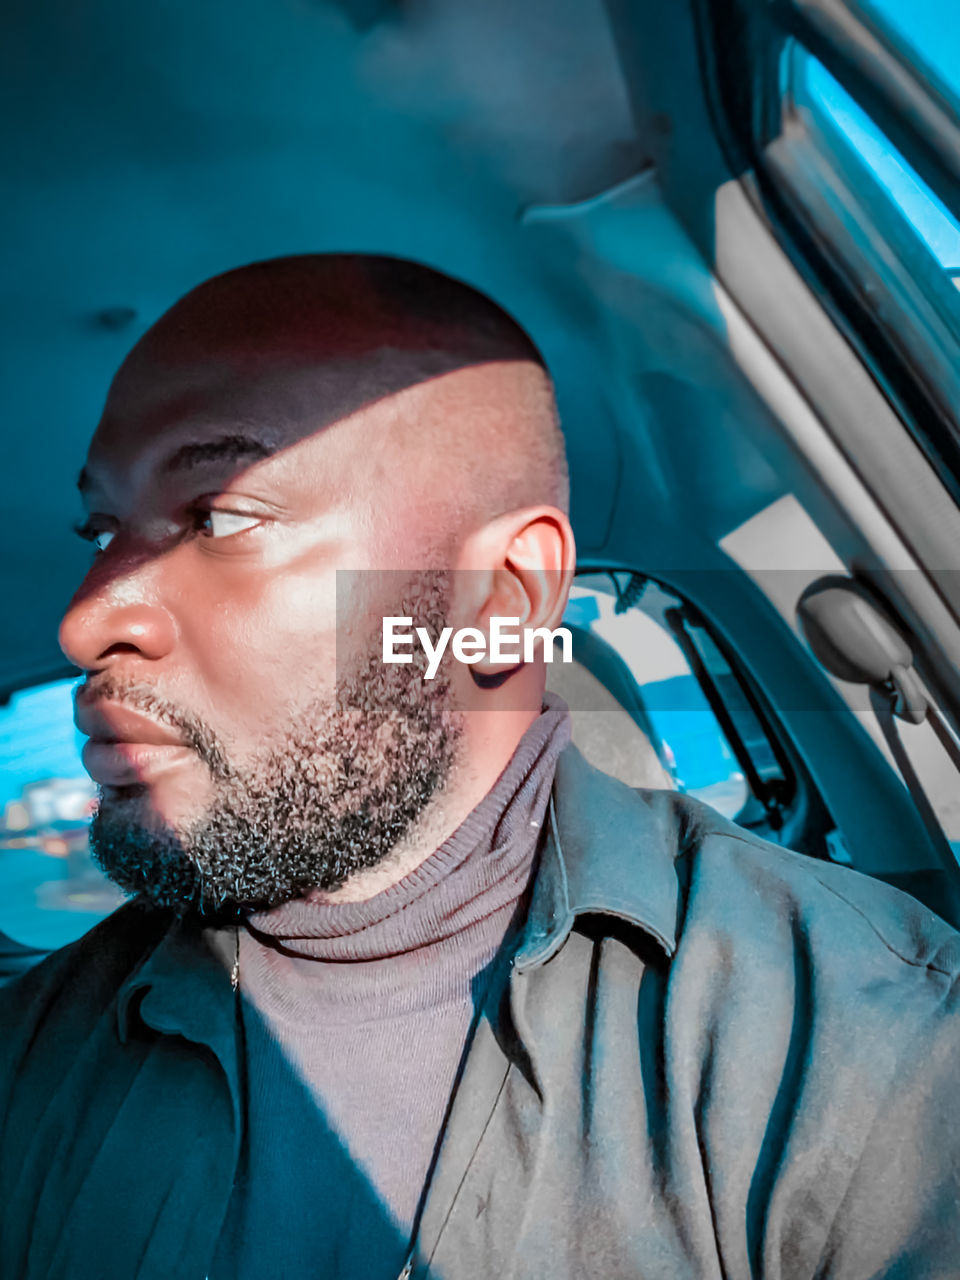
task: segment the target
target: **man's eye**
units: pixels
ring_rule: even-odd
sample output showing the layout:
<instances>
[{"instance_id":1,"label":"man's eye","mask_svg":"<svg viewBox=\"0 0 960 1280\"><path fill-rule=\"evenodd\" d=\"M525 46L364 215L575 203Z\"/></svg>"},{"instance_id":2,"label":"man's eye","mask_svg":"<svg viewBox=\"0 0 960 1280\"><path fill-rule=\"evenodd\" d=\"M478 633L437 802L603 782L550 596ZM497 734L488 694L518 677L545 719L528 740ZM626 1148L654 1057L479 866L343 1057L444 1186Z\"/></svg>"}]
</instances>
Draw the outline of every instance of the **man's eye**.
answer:
<instances>
[{"instance_id":1,"label":"man's eye","mask_svg":"<svg viewBox=\"0 0 960 1280\"><path fill-rule=\"evenodd\" d=\"M88 520L84 523L78 523L73 526L75 532L86 541L94 545L98 554L105 551L115 536L115 531L98 528L97 523L92 520Z\"/></svg>"},{"instance_id":2,"label":"man's eye","mask_svg":"<svg viewBox=\"0 0 960 1280\"><path fill-rule=\"evenodd\" d=\"M221 538L242 532L257 525L260 521L259 517L218 510L208 510L201 515L199 523L200 530L210 538Z\"/></svg>"}]
</instances>

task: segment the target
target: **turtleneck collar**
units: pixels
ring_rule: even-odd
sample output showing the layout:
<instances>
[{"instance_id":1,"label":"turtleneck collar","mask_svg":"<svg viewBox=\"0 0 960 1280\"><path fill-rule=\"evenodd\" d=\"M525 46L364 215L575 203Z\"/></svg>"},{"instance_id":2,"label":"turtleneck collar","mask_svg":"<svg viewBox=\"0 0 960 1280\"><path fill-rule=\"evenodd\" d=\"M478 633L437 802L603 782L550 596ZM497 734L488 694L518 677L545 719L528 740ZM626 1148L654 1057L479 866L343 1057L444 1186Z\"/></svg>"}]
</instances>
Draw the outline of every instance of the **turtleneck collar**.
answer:
<instances>
[{"instance_id":1,"label":"turtleneck collar","mask_svg":"<svg viewBox=\"0 0 960 1280\"><path fill-rule=\"evenodd\" d=\"M373 961L424 948L461 933L501 906L504 899L517 900L529 878L558 757L570 738L569 711L561 699L547 693L541 715L530 726L492 789L437 850L403 879L364 902L335 904L298 899L272 910L251 915L246 923L249 933L260 942L292 956L329 961Z\"/></svg>"}]
</instances>

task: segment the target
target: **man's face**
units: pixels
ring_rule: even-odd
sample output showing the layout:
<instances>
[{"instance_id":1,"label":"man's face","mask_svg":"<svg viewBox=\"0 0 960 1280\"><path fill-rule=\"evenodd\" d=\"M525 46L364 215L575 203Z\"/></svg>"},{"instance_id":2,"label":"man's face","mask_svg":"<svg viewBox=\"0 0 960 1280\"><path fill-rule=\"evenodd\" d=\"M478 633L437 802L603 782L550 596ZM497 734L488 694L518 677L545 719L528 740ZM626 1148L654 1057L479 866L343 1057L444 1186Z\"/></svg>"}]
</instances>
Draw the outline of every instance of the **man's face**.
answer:
<instances>
[{"instance_id":1,"label":"man's face","mask_svg":"<svg viewBox=\"0 0 960 1280\"><path fill-rule=\"evenodd\" d=\"M133 358L115 384L84 468L88 531L102 547L61 624L64 652L89 675L78 696L78 725L91 736L83 756L102 793L92 839L104 868L126 888L169 906L274 905L313 887L330 888L385 856L441 786L453 762L457 727L442 678L425 684L411 667L380 662L381 616L412 612L439 627L449 604L444 574L419 571L444 540L443 516L410 488L418 473L397 414L403 398L429 394L423 386L386 398L341 421L321 425L325 374L305 363L230 358L170 359L160 343ZM353 571L338 594L337 570Z\"/></svg>"}]
</instances>

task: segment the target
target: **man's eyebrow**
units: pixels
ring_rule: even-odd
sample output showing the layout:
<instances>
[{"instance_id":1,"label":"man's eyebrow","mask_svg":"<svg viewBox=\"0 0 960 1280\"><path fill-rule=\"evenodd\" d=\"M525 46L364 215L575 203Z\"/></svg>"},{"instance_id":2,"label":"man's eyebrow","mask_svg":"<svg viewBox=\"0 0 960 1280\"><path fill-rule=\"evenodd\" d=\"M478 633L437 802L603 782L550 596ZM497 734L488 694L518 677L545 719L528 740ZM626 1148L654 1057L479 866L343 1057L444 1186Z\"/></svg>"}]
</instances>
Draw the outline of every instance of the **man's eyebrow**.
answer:
<instances>
[{"instance_id":1,"label":"man's eyebrow","mask_svg":"<svg viewBox=\"0 0 960 1280\"><path fill-rule=\"evenodd\" d=\"M160 473L168 474L212 462L233 462L254 460L259 461L272 456L274 451L253 436L227 435L213 440L182 445L161 462ZM78 475L77 486L82 493L94 487L95 482L85 466Z\"/></svg>"},{"instance_id":2,"label":"man's eyebrow","mask_svg":"<svg viewBox=\"0 0 960 1280\"><path fill-rule=\"evenodd\" d=\"M273 451L260 441L252 437L235 435L228 435L209 441L184 444L164 460L160 468L161 472L167 474L212 462L234 462L244 460L262 460L271 456Z\"/></svg>"}]
</instances>

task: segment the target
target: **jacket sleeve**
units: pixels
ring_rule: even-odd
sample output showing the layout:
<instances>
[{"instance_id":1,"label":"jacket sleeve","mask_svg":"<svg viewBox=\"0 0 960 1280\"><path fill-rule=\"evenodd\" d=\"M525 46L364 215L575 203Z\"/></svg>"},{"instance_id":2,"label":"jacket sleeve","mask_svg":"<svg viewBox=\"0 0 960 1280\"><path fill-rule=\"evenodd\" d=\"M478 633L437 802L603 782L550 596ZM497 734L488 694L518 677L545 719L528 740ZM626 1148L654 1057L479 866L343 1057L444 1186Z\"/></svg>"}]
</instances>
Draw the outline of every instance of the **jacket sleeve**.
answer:
<instances>
[{"instance_id":1,"label":"jacket sleeve","mask_svg":"<svg viewBox=\"0 0 960 1280\"><path fill-rule=\"evenodd\" d=\"M945 973L937 984L941 999L932 1002L928 982L906 985L903 1023L890 1029L891 1036L901 1039L896 1070L868 1133L861 1155L827 1237L826 1247L816 1274L817 1280L874 1280L875 1276L911 1280L956 1280L960 1273L960 995L957 981Z\"/></svg>"}]
</instances>

